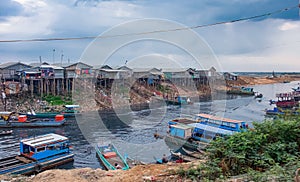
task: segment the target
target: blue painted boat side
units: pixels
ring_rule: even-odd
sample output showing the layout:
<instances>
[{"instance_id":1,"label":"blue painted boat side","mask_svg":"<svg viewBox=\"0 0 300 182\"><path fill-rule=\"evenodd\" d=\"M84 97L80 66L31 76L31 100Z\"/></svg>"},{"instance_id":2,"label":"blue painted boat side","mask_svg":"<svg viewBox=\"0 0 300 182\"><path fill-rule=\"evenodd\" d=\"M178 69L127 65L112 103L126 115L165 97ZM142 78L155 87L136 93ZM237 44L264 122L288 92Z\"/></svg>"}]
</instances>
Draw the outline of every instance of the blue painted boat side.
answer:
<instances>
[{"instance_id":1,"label":"blue painted boat side","mask_svg":"<svg viewBox=\"0 0 300 182\"><path fill-rule=\"evenodd\" d=\"M49 119L51 120L44 120L30 121L24 122L12 121L8 121L0 120L0 128L6 128L23 127L54 127L61 126L65 124L66 120L64 119L61 121L56 121L53 119Z\"/></svg>"},{"instance_id":2,"label":"blue painted boat side","mask_svg":"<svg viewBox=\"0 0 300 182\"><path fill-rule=\"evenodd\" d=\"M49 133L51 134L42 135L24 139L20 139L20 155L15 157L11 157L0 160L0 174L4 174L8 173L13 174L28 174L33 172L37 172L72 161L74 154L71 153L69 149L69 138L53 133Z\"/></svg>"}]
</instances>

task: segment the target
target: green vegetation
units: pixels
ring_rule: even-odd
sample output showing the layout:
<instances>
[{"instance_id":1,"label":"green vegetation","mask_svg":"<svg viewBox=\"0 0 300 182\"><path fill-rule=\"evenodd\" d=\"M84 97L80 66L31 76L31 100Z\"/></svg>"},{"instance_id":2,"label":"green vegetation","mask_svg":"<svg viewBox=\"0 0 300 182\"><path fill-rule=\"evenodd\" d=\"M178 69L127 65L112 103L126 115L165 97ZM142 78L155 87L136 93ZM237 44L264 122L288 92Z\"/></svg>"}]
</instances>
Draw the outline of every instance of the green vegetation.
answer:
<instances>
[{"instance_id":1,"label":"green vegetation","mask_svg":"<svg viewBox=\"0 0 300 182\"><path fill-rule=\"evenodd\" d=\"M46 95L48 96L44 96L43 99L44 100L48 102L49 104L54 106L55 105L70 105L72 104L72 100L70 96L64 96L66 97L60 96Z\"/></svg>"},{"instance_id":2,"label":"green vegetation","mask_svg":"<svg viewBox=\"0 0 300 182\"><path fill-rule=\"evenodd\" d=\"M266 181L274 179L281 181L288 181L292 180L295 174L295 170L300 166L300 119L291 119L283 121L285 120L266 121L262 123L254 123L254 129L244 132L234 134L225 138L218 138L214 141L212 141L210 146L207 149L208 154L207 161L196 168L185 171L181 170L177 172L183 176L197 180L205 181L229 178L233 176L240 177L244 179L256 181Z\"/></svg>"}]
</instances>

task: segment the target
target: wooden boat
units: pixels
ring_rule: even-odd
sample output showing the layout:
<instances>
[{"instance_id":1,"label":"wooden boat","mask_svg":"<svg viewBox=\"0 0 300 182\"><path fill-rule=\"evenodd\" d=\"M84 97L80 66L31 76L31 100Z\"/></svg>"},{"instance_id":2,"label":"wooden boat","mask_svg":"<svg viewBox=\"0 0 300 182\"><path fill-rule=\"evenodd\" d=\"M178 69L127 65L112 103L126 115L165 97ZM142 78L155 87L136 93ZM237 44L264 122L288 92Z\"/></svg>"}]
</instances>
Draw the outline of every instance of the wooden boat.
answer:
<instances>
[{"instance_id":1,"label":"wooden boat","mask_svg":"<svg viewBox=\"0 0 300 182\"><path fill-rule=\"evenodd\" d=\"M180 148L186 153L186 155L190 156L194 158L199 159L203 158L203 154L201 153L197 150L198 151L193 151L189 150L184 147Z\"/></svg>"},{"instance_id":2,"label":"wooden boat","mask_svg":"<svg viewBox=\"0 0 300 182\"><path fill-rule=\"evenodd\" d=\"M5 158L0 160L0 175L5 174L29 174L38 173L47 169L53 168L73 161L74 154L71 153L69 149L69 141L67 137L51 133L49 134L43 135L25 139L21 139L20 144L20 155Z\"/></svg>"},{"instance_id":3,"label":"wooden boat","mask_svg":"<svg viewBox=\"0 0 300 182\"><path fill-rule=\"evenodd\" d=\"M256 92L254 97L257 98L262 98L263 96L263 94L259 93Z\"/></svg>"},{"instance_id":4,"label":"wooden boat","mask_svg":"<svg viewBox=\"0 0 300 182\"><path fill-rule=\"evenodd\" d=\"M36 113L33 111L26 113L27 117L32 118L53 118L57 115L62 115L66 118L76 117L75 116L75 115L79 114L79 111L75 109L80 107L78 106L80 105L65 105L65 110L64 110L60 112L40 112Z\"/></svg>"},{"instance_id":5,"label":"wooden boat","mask_svg":"<svg viewBox=\"0 0 300 182\"><path fill-rule=\"evenodd\" d=\"M109 145L97 146L95 147L96 153L97 156L107 171L108 170L116 170L117 168L116 164L121 167L119 168L123 170L128 170L129 168L129 164L128 166L127 162L118 151L112 144L107 144Z\"/></svg>"},{"instance_id":6,"label":"wooden boat","mask_svg":"<svg viewBox=\"0 0 300 182\"><path fill-rule=\"evenodd\" d=\"M25 115L20 115L16 117L9 117L5 119L1 119L0 122L0 128L8 128L27 127L56 127L64 125L66 121L62 115L56 115L55 118L47 119L27 119L27 116Z\"/></svg>"},{"instance_id":7,"label":"wooden boat","mask_svg":"<svg viewBox=\"0 0 300 182\"><path fill-rule=\"evenodd\" d=\"M189 97L185 96L178 96L177 98L176 96L174 100L170 100L166 99L165 101L167 105L184 105L193 104L193 103Z\"/></svg>"},{"instance_id":8,"label":"wooden boat","mask_svg":"<svg viewBox=\"0 0 300 182\"><path fill-rule=\"evenodd\" d=\"M255 93L253 90L253 88L247 87L232 87L232 89L227 91L227 94L231 94L246 95L254 95Z\"/></svg>"},{"instance_id":9,"label":"wooden boat","mask_svg":"<svg viewBox=\"0 0 300 182\"><path fill-rule=\"evenodd\" d=\"M175 152L171 150L170 151L170 152L173 158L174 157L180 159L182 159L183 162L191 162L197 160L197 159L183 154L180 152Z\"/></svg>"},{"instance_id":10,"label":"wooden boat","mask_svg":"<svg viewBox=\"0 0 300 182\"><path fill-rule=\"evenodd\" d=\"M4 130L0 131L0 136L11 135L13 132L13 130Z\"/></svg>"}]
</instances>

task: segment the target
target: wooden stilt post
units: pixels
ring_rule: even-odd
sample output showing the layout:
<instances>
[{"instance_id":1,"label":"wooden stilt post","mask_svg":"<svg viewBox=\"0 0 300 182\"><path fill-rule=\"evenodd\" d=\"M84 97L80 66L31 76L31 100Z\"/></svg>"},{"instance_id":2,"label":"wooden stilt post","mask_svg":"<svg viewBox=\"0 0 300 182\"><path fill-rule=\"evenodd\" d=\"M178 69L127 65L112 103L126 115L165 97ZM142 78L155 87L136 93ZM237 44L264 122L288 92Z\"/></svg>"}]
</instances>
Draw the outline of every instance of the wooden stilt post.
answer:
<instances>
[{"instance_id":1,"label":"wooden stilt post","mask_svg":"<svg viewBox=\"0 0 300 182\"><path fill-rule=\"evenodd\" d=\"M33 87L34 89L33 84L33 79L31 77L30 82L30 87L31 93L31 97L33 97Z\"/></svg>"}]
</instances>

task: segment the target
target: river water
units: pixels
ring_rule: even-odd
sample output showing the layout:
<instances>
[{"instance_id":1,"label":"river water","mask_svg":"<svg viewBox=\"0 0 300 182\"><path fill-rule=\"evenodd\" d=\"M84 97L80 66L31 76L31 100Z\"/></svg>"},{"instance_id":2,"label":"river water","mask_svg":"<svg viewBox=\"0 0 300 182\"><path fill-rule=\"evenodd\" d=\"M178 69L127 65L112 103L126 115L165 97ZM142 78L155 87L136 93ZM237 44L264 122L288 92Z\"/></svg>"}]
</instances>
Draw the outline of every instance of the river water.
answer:
<instances>
[{"instance_id":1,"label":"river water","mask_svg":"<svg viewBox=\"0 0 300 182\"><path fill-rule=\"evenodd\" d=\"M69 168L79 168L83 167L102 168L96 157L94 147L95 145L112 142L116 145L120 153L145 162L153 162L154 158L158 158L165 154L169 154L169 147L165 143L163 139L155 139L152 135L156 132L162 135L166 133L168 120L181 116L196 114L202 112L214 114L228 118L247 121L251 127L252 121L261 122L265 119L265 109L271 109L274 107L269 104L270 99L276 99L275 94L281 92L289 92L293 88L297 86L299 82L293 82L289 83L281 83L265 85L259 85L253 86L254 90L264 95L261 101L254 99L253 96L228 96L227 99L202 102L197 102L192 105L180 106L167 106L162 103L151 104L143 110L137 111L122 112L122 110L105 113L92 112L76 117L76 119L69 119L66 126L55 128L23 128L13 129L14 133L9 136L4 136L0 137L0 158L2 158L18 154L19 148L19 139L49 133L55 133L69 137L72 146L72 150L75 155L74 162L71 166L66 166Z\"/></svg>"}]
</instances>

